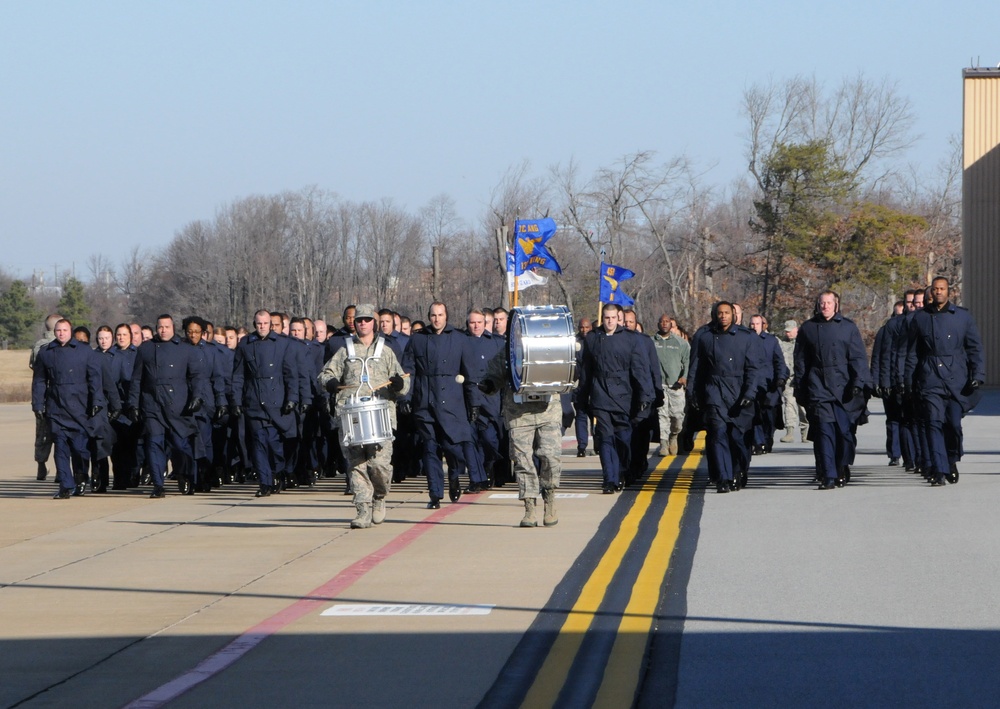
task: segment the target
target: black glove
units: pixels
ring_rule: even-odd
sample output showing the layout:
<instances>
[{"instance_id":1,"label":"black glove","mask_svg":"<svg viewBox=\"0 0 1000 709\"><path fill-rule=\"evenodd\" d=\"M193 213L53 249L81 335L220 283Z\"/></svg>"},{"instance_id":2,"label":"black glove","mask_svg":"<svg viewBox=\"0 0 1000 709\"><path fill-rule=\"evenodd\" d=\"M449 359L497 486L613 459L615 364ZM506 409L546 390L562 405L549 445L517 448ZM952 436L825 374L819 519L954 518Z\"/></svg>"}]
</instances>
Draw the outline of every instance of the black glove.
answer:
<instances>
[{"instance_id":1,"label":"black glove","mask_svg":"<svg viewBox=\"0 0 1000 709\"><path fill-rule=\"evenodd\" d=\"M299 409L301 413L305 414L309 413L312 409L312 404L304 402L300 404Z\"/></svg>"},{"instance_id":2,"label":"black glove","mask_svg":"<svg viewBox=\"0 0 1000 709\"><path fill-rule=\"evenodd\" d=\"M494 394L497 390L494 382L490 379L486 379L478 383L477 388L485 394L490 395Z\"/></svg>"},{"instance_id":3,"label":"black glove","mask_svg":"<svg viewBox=\"0 0 1000 709\"><path fill-rule=\"evenodd\" d=\"M233 417L238 419L243 416L243 411L241 406L237 405L230 408L230 412Z\"/></svg>"},{"instance_id":4,"label":"black glove","mask_svg":"<svg viewBox=\"0 0 1000 709\"><path fill-rule=\"evenodd\" d=\"M216 410L213 420L214 423L220 423L224 420L227 415L228 411L227 406L221 404Z\"/></svg>"},{"instance_id":5,"label":"black glove","mask_svg":"<svg viewBox=\"0 0 1000 709\"><path fill-rule=\"evenodd\" d=\"M739 408L745 408L749 406L753 403L753 399L746 397L748 396L744 396L740 398L738 404Z\"/></svg>"},{"instance_id":6,"label":"black glove","mask_svg":"<svg viewBox=\"0 0 1000 709\"><path fill-rule=\"evenodd\" d=\"M328 392L332 394L336 394L339 389L339 381L335 378L330 378L326 383L325 387Z\"/></svg>"},{"instance_id":7,"label":"black glove","mask_svg":"<svg viewBox=\"0 0 1000 709\"><path fill-rule=\"evenodd\" d=\"M99 412L103 409L103 406L92 406L88 411L88 418L92 418L96 417Z\"/></svg>"},{"instance_id":8,"label":"black glove","mask_svg":"<svg viewBox=\"0 0 1000 709\"><path fill-rule=\"evenodd\" d=\"M657 389L654 400L653 404L654 408L658 408L662 407L665 402L665 395L663 389Z\"/></svg>"},{"instance_id":9,"label":"black glove","mask_svg":"<svg viewBox=\"0 0 1000 709\"><path fill-rule=\"evenodd\" d=\"M973 380L970 382L970 386L972 390L976 390L977 389L981 386L983 382L978 380Z\"/></svg>"},{"instance_id":10,"label":"black glove","mask_svg":"<svg viewBox=\"0 0 1000 709\"><path fill-rule=\"evenodd\" d=\"M688 406L694 411L700 411L701 408L700 403L695 396L687 396L687 402Z\"/></svg>"},{"instance_id":11,"label":"black glove","mask_svg":"<svg viewBox=\"0 0 1000 709\"><path fill-rule=\"evenodd\" d=\"M404 381L402 376L398 375L394 375L389 378L390 385L393 391L397 392L401 392L404 387Z\"/></svg>"},{"instance_id":12,"label":"black glove","mask_svg":"<svg viewBox=\"0 0 1000 709\"><path fill-rule=\"evenodd\" d=\"M863 395L863 388L856 386L852 387L850 392L851 394L851 398L861 398Z\"/></svg>"},{"instance_id":13,"label":"black glove","mask_svg":"<svg viewBox=\"0 0 1000 709\"><path fill-rule=\"evenodd\" d=\"M108 415L109 413L109 420L113 422L117 421L117 420L121 414L121 410L109 410Z\"/></svg>"},{"instance_id":14,"label":"black glove","mask_svg":"<svg viewBox=\"0 0 1000 709\"><path fill-rule=\"evenodd\" d=\"M139 420L139 412L136 408L132 407L126 407L123 413L125 417L134 423L137 423Z\"/></svg>"},{"instance_id":15,"label":"black glove","mask_svg":"<svg viewBox=\"0 0 1000 709\"><path fill-rule=\"evenodd\" d=\"M775 381L775 387L778 392L784 389L787 383L787 379L779 379Z\"/></svg>"},{"instance_id":16,"label":"black glove","mask_svg":"<svg viewBox=\"0 0 1000 709\"><path fill-rule=\"evenodd\" d=\"M182 411L182 415L186 416L190 416L199 411L202 407L203 402L200 398L196 397L189 401Z\"/></svg>"},{"instance_id":17,"label":"black glove","mask_svg":"<svg viewBox=\"0 0 1000 709\"><path fill-rule=\"evenodd\" d=\"M472 406L470 409L469 419L471 423L475 423L479 419L480 413L480 406Z\"/></svg>"},{"instance_id":18,"label":"black glove","mask_svg":"<svg viewBox=\"0 0 1000 709\"><path fill-rule=\"evenodd\" d=\"M38 421L42 421L44 419L45 413L44 411L35 411L34 413L36 418Z\"/></svg>"},{"instance_id":19,"label":"black glove","mask_svg":"<svg viewBox=\"0 0 1000 709\"><path fill-rule=\"evenodd\" d=\"M647 400L640 402L639 413L641 414L647 411L650 407L652 402Z\"/></svg>"},{"instance_id":20,"label":"black glove","mask_svg":"<svg viewBox=\"0 0 1000 709\"><path fill-rule=\"evenodd\" d=\"M286 415L290 414L294 412L296 408L296 402L286 401L282 406L280 410L281 414Z\"/></svg>"},{"instance_id":21,"label":"black glove","mask_svg":"<svg viewBox=\"0 0 1000 709\"><path fill-rule=\"evenodd\" d=\"M397 411L398 415L403 416L409 416L411 413L411 401L401 401L397 403Z\"/></svg>"}]
</instances>

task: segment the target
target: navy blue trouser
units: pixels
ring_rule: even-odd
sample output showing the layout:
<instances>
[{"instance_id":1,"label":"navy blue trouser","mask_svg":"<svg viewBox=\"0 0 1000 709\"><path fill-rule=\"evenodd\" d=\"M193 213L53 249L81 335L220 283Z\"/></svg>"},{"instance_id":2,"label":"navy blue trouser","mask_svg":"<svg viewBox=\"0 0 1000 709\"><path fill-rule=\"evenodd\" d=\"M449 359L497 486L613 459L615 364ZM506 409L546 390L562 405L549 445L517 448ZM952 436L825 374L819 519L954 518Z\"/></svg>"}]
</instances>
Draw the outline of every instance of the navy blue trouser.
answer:
<instances>
[{"instance_id":1,"label":"navy blue trouser","mask_svg":"<svg viewBox=\"0 0 1000 709\"><path fill-rule=\"evenodd\" d=\"M49 423L54 450L54 460L56 468L57 481L61 490L72 490L77 486L76 475L86 476L86 471L89 466L90 454L87 434L83 430L67 428L50 419Z\"/></svg>"},{"instance_id":2,"label":"navy blue trouser","mask_svg":"<svg viewBox=\"0 0 1000 709\"><path fill-rule=\"evenodd\" d=\"M593 412L596 420L595 433L601 464L604 484L619 485L622 472L628 470L631 460L631 445L632 427L628 413L597 410Z\"/></svg>"}]
</instances>

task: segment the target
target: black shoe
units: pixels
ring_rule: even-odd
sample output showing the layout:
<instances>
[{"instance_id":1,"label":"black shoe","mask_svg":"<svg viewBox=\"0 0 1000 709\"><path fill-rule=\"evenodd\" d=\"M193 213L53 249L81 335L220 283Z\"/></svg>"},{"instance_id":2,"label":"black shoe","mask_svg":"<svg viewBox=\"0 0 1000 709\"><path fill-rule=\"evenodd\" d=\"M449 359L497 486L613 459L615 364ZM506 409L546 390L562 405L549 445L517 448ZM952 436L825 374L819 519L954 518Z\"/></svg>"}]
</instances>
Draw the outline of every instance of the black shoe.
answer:
<instances>
[{"instance_id":1,"label":"black shoe","mask_svg":"<svg viewBox=\"0 0 1000 709\"><path fill-rule=\"evenodd\" d=\"M846 479L843 477L838 477L835 481L835 485L839 488L843 488L847 483Z\"/></svg>"},{"instance_id":2,"label":"black shoe","mask_svg":"<svg viewBox=\"0 0 1000 709\"><path fill-rule=\"evenodd\" d=\"M820 484L818 488L820 490L831 490L837 488L836 479L832 478L826 478Z\"/></svg>"},{"instance_id":3,"label":"black shoe","mask_svg":"<svg viewBox=\"0 0 1000 709\"><path fill-rule=\"evenodd\" d=\"M72 492L72 496L85 496L86 492L86 482L81 484L76 486L76 488Z\"/></svg>"},{"instance_id":4,"label":"black shoe","mask_svg":"<svg viewBox=\"0 0 1000 709\"><path fill-rule=\"evenodd\" d=\"M841 476L840 476L843 480L845 485L846 484L851 482L851 472L850 467L845 465L841 471Z\"/></svg>"},{"instance_id":5,"label":"black shoe","mask_svg":"<svg viewBox=\"0 0 1000 709\"><path fill-rule=\"evenodd\" d=\"M41 481L46 480L48 473L47 467L45 463L38 463L37 466L36 480Z\"/></svg>"},{"instance_id":6,"label":"black shoe","mask_svg":"<svg viewBox=\"0 0 1000 709\"><path fill-rule=\"evenodd\" d=\"M930 481L931 486L946 486L946 476L942 474L943 475L937 475L933 477Z\"/></svg>"},{"instance_id":7,"label":"black shoe","mask_svg":"<svg viewBox=\"0 0 1000 709\"><path fill-rule=\"evenodd\" d=\"M614 494L614 485L606 483L602 487L602 494Z\"/></svg>"},{"instance_id":8,"label":"black shoe","mask_svg":"<svg viewBox=\"0 0 1000 709\"><path fill-rule=\"evenodd\" d=\"M578 449L577 453L577 457L580 458L585 458L586 456L586 450L584 449ZM39 478L42 479L44 478Z\"/></svg>"},{"instance_id":9,"label":"black shoe","mask_svg":"<svg viewBox=\"0 0 1000 709\"><path fill-rule=\"evenodd\" d=\"M730 481L724 480L718 482L716 487L717 493L723 494L730 492Z\"/></svg>"},{"instance_id":10,"label":"black shoe","mask_svg":"<svg viewBox=\"0 0 1000 709\"><path fill-rule=\"evenodd\" d=\"M427 505L427 509L440 509L440 499L432 497Z\"/></svg>"},{"instance_id":11,"label":"black shoe","mask_svg":"<svg viewBox=\"0 0 1000 709\"><path fill-rule=\"evenodd\" d=\"M255 497L265 497L270 496L272 491L272 487L267 485L260 485L259 488L255 494Z\"/></svg>"},{"instance_id":12,"label":"black shoe","mask_svg":"<svg viewBox=\"0 0 1000 709\"><path fill-rule=\"evenodd\" d=\"M619 492L618 493L622 492L626 484L622 482L618 482L614 487L615 492Z\"/></svg>"},{"instance_id":13,"label":"black shoe","mask_svg":"<svg viewBox=\"0 0 1000 709\"><path fill-rule=\"evenodd\" d=\"M456 478L450 482L449 489L449 499L454 503L458 501L461 497L462 492L461 488L460 483Z\"/></svg>"},{"instance_id":14,"label":"black shoe","mask_svg":"<svg viewBox=\"0 0 1000 709\"><path fill-rule=\"evenodd\" d=\"M950 472L945 477L947 481L952 484L956 484L959 480L959 472L957 467L957 463L953 462L950 465Z\"/></svg>"},{"instance_id":15,"label":"black shoe","mask_svg":"<svg viewBox=\"0 0 1000 709\"><path fill-rule=\"evenodd\" d=\"M72 495L74 489L68 488L61 488L53 497L52 499L69 499Z\"/></svg>"},{"instance_id":16,"label":"black shoe","mask_svg":"<svg viewBox=\"0 0 1000 709\"><path fill-rule=\"evenodd\" d=\"M152 499L159 499L165 497L165 490L161 487L155 487L149 497Z\"/></svg>"},{"instance_id":17,"label":"black shoe","mask_svg":"<svg viewBox=\"0 0 1000 709\"><path fill-rule=\"evenodd\" d=\"M900 464L900 459L897 457L891 457L888 464L890 466L899 466Z\"/></svg>"},{"instance_id":18,"label":"black shoe","mask_svg":"<svg viewBox=\"0 0 1000 709\"><path fill-rule=\"evenodd\" d=\"M482 491L482 486L478 483L471 483L464 491L465 494L474 494L478 493Z\"/></svg>"}]
</instances>

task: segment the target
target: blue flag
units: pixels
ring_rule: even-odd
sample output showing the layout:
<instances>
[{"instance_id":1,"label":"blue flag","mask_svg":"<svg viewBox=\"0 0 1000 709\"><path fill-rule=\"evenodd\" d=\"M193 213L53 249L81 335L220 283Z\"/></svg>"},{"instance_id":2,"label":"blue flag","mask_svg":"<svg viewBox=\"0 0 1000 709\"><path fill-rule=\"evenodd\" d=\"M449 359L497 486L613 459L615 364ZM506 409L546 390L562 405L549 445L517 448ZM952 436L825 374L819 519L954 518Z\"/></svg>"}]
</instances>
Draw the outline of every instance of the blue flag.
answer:
<instances>
[{"instance_id":1,"label":"blue flag","mask_svg":"<svg viewBox=\"0 0 1000 709\"><path fill-rule=\"evenodd\" d=\"M612 303L623 306L630 306L634 304L634 299L622 291L619 286L620 282L632 278L635 274L631 270L602 262L600 274L600 303Z\"/></svg>"},{"instance_id":2,"label":"blue flag","mask_svg":"<svg viewBox=\"0 0 1000 709\"><path fill-rule=\"evenodd\" d=\"M530 269L541 267L561 273L561 268L545 247L546 243L556 231L557 226L554 220L550 218L536 220L517 220L514 224L514 277L518 276Z\"/></svg>"}]
</instances>

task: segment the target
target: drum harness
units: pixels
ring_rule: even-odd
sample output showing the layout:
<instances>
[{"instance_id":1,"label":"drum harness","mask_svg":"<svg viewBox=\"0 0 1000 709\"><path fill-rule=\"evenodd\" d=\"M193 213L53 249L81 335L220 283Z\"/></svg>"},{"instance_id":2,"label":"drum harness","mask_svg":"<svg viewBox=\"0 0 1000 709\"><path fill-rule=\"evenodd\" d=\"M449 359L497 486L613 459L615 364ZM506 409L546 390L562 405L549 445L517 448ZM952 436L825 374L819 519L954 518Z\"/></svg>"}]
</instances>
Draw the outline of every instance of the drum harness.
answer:
<instances>
[{"instance_id":1,"label":"drum harness","mask_svg":"<svg viewBox=\"0 0 1000 709\"><path fill-rule=\"evenodd\" d=\"M360 400L360 393L363 386L367 385L371 393L372 398L376 398L375 391L370 382L370 373L368 367L369 362L373 360L379 360L384 349L385 339L381 336L376 337L374 353L365 359L357 355L353 335L345 338L347 354L346 362L361 362L361 378L357 389L351 397L352 400ZM378 443L361 445L366 460L369 460L382 449L382 445Z\"/></svg>"}]
</instances>

